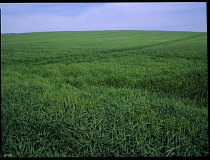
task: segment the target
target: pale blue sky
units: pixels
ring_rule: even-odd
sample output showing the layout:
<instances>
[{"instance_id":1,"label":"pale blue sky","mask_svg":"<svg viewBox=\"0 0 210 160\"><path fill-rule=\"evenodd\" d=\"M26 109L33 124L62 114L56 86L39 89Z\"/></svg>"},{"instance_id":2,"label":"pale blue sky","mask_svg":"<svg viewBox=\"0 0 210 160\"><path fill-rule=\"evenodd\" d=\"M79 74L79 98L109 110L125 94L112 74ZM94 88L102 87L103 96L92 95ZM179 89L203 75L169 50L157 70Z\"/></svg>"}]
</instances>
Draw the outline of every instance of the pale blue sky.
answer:
<instances>
[{"instance_id":1,"label":"pale blue sky","mask_svg":"<svg viewBox=\"0 0 210 160\"><path fill-rule=\"evenodd\" d=\"M128 3L0 3L1 13L2 13L1 24L1 29L2 33L15 33L34 32L57 31L75 31L98 30L154 30L177 31L184 31L207 32L206 3L207 2L173 2L139 3L130 2Z\"/></svg>"}]
</instances>

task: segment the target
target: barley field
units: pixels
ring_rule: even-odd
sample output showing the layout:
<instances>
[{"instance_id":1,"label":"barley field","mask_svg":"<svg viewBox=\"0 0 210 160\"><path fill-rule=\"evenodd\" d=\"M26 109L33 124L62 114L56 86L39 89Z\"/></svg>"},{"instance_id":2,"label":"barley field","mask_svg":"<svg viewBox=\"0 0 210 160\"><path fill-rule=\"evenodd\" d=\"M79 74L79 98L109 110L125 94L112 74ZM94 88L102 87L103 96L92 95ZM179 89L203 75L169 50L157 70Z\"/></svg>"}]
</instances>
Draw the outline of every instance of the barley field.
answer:
<instances>
[{"instance_id":1,"label":"barley field","mask_svg":"<svg viewBox=\"0 0 210 160\"><path fill-rule=\"evenodd\" d=\"M127 157L178 157L209 156L208 121L208 91L207 46L207 32L155 31L127 30L109 31L87 31L41 32L13 34L1 34L1 122L2 146L1 157Z\"/></svg>"}]
</instances>

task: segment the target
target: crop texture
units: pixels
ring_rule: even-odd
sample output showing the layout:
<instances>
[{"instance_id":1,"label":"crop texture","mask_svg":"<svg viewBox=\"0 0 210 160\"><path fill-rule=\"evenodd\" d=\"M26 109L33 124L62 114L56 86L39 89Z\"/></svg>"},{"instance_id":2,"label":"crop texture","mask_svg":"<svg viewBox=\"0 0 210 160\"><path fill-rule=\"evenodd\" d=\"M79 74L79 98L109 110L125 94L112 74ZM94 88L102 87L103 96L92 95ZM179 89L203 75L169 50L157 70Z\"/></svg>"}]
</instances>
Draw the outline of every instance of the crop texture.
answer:
<instances>
[{"instance_id":1,"label":"crop texture","mask_svg":"<svg viewBox=\"0 0 210 160\"><path fill-rule=\"evenodd\" d=\"M124 30L120 31L83 31L27 33L17 34L1 34L1 123L2 145L1 157L135 157L174 157L209 156L208 121L208 81L207 58L207 33L199 32L153 31L135 31Z\"/></svg>"}]
</instances>

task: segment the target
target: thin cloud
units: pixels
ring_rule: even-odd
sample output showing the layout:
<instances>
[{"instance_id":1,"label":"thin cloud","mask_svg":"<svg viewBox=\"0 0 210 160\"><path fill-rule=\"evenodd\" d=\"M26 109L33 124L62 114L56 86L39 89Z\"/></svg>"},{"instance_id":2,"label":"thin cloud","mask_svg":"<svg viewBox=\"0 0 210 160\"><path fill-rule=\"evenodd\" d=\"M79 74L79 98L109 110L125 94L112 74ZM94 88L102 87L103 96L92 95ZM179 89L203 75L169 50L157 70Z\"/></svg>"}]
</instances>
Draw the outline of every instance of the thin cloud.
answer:
<instances>
[{"instance_id":1,"label":"thin cloud","mask_svg":"<svg viewBox=\"0 0 210 160\"><path fill-rule=\"evenodd\" d=\"M48 4L39 3L35 4L30 3L28 4L0 4L0 8L2 8L2 32L15 32L19 33L26 32L55 31L68 31L91 30L169 30L192 31L202 31L206 32L207 28L206 17L206 2L192 2L180 3L176 2L172 3L168 3L80 3L76 4L72 3L60 3L56 4L52 3Z\"/></svg>"}]
</instances>

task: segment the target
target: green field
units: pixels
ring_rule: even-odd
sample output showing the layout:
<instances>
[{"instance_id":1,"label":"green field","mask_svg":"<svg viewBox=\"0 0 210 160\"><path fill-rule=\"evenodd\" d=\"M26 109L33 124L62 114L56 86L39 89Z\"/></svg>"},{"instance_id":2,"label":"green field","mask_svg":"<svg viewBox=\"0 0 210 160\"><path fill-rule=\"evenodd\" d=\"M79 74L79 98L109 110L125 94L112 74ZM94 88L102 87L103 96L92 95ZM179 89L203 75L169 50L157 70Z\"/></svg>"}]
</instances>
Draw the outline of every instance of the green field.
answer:
<instances>
[{"instance_id":1,"label":"green field","mask_svg":"<svg viewBox=\"0 0 210 160\"><path fill-rule=\"evenodd\" d=\"M209 156L208 131L208 80L207 57L207 32L153 31L135 31L123 30L121 31L80 31L58 32L44 32L13 34L1 34L1 122L2 146L1 157L140 157L168 157L205 156Z\"/></svg>"}]
</instances>

